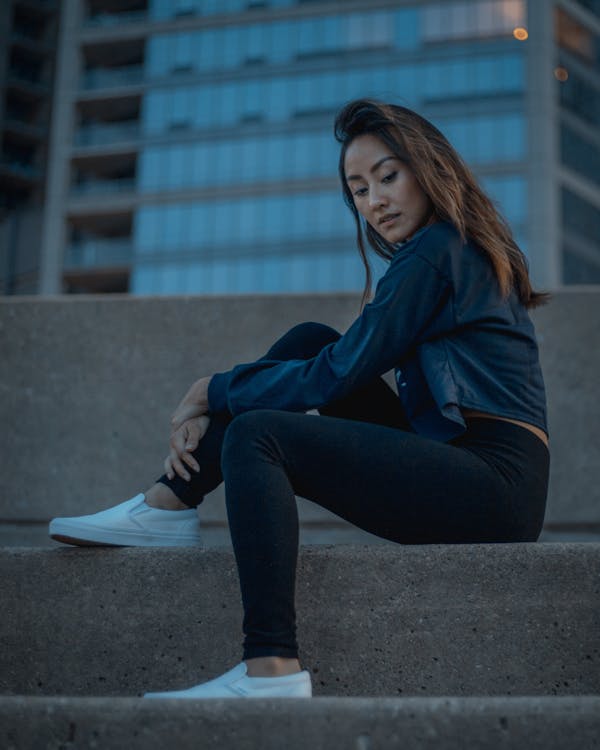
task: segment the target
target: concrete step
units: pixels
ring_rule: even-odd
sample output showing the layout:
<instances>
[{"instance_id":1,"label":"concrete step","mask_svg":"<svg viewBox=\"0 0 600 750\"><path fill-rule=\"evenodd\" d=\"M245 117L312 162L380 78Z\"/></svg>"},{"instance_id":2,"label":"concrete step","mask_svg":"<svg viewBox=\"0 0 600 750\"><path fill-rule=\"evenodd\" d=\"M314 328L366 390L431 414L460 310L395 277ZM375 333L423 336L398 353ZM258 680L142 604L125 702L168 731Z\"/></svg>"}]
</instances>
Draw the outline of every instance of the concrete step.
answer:
<instances>
[{"instance_id":1,"label":"concrete step","mask_svg":"<svg viewBox=\"0 0 600 750\"><path fill-rule=\"evenodd\" d=\"M173 701L146 701L128 698L36 698L20 697L0 699L0 743L5 750L64 750L68 748L101 748L105 750L163 750L166 746L183 750L203 748L234 748L238 750L279 750L284 746L289 750L327 750L342 748L349 750L463 750L467 748L526 748L533 750L591 749L599 746L600 726L600 696L577 697L359 698L316 698L312 700L295 699L279 701L246 700L177 702Z\"/></svg>"},{"instance_id":2,"label":"concrete step","mask_svg":"<svg viewBox=\"0 0 600 750\"><path fill-rule=\"evenodd\" d=\"M340 519L340 523L324 520L305 520L300 522L300 542L305 545L360 544L388 544L389 542ZM0 523L0 547L27 547L57 549L65 546L49 538L47 521L35 523ZM209 548L224 547L231 549L231 538L227 522L205 522L201 520L202 538L202 546ZM579 535L575 538L564 539L559 536L551 541L600 541L600 533L592 537Z\"/></svg>"},{"instance_id":3,"label":"concrete step","mask_svg":"<svg viewBox=\"0 0 600 750\"><path fill-rule=\"evenodd\" d=\"M580 695L600 693L600 543L562 544L538 544L300 547L297 581L298 632L303 666L311 671L315 696ZM91 696L95 695L132 696L147 691L187 686L215 676L240 661L242 615L237 572L230 549L64 548L52 550L8 548L0 551L0 577L4 610L0 625L0 692L6 694Z\"/></svg>"},{"instance_id":4,"label":"concrete step","mask_svg":"<svg viewBox=\"0 0 600 750\"><path fill-rule=\"evenodd\" d=\"M345 331L359 312L360 294L303 294L299 295L150 297L70 295L48 299L0 298L0 410L6 430L0 431L0 522L44 521L54 516L90 513L106 508L143 490L160 475L167 450L170 414L194 379L261 357L274 341L296 323L316 319ZM551 471L546 523L598 528L600 524L600 421L597 406L597 385L600 362L600 286L556 290L551 304L532 310L548 395L548 417L551 442ZM223 521L225 516L222 492L201 508L201 518ZM300 516L314 518L315 509L305 505Z\"/></svg>"},{"instance_id":5,"label":"concrete step","mask_svg":"<svg viewBox=\"0 0 600 750\"><path fill-rule=\"evenodd\" d=\"M334 521L320 520L300 520L300 544L309 545L366 544L373 545L392 544L386 540L369 533L340 519L339 523ZM61 545L50 538L48 534L48 521L33 523L26 522L16 523L0 523L0 547L26 547L56 549ZM600 525L555 526L542 531L538 542L600 542ZM227 522L202 522L202 544L206 548L223 547L231 549L231 540Z\"/></svg>"}]
</instances>

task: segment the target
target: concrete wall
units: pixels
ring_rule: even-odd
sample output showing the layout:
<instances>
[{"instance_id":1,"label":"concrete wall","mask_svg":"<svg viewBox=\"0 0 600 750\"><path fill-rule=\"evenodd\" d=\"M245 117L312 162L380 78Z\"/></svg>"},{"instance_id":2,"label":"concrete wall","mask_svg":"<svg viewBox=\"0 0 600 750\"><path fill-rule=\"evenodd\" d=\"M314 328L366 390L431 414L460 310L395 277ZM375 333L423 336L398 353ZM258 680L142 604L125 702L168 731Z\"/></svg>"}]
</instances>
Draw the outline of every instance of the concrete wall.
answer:
<instances>
[{"instance_id":1,"label":"concrete wall","mask_svg":"<svg viewBox=\"0 0 600 750\"><path fill-rule=\"evenodd\" d=\"M0 299L0 414L4 428L0 434L0 519L5 521L46 520L54 516L93 512L137 493L160 475L167 450L170 414L193 380L262 355L273 340L299 321L318 320L345 330L358 312L358 294L263 296L146 298L123 296ZM537 328L548 393L552 464L551 484L547 522L551 525L600 525L600 425L596 388L600 366L600 287L557 292L551 304L531 313ZM223 498L218 491L201 506L201 517L207 520L224 520ZM306 501L300 509L304 520L333 518Z\"/></svg>"},{"instance_id":2,"label":"concrete wall","mask_svg":"<svg viewBox=\"0 0 600 750\"><path fill-rule=\"evenodd\" d=\"M329 750L333 748L403 750L462 750L467 747L491 750L498 748L527 748L531 750L562 750L566 747L593 748L600 733L600 696L456 698L336 698L236 701L146 701L133 698L110 698L36 697L0 697L0 740L8 750L61 750L72 747L111 750L162 750L166 747L175 747L179 750L196 750L200 747L240 750L280 750L284 737L286 750Z\"/></svg>"},{"instance_id":3,"label":"concrete wall","mask_svg":"<svg viewBox=\"0 0 600 750\"><path fill-rule=\"evenodd\" d=\"M295 596L301 664L311 672L315 695L373 696L600 695L600 631L597 617L600 605L600 544L560 544L380 545L303 546L299 552ZM0 549L0 592L5 606L0 622L0 694L43 695L133 695L146 690L173 689L210 679L238 662L243 636L239 581L233 553L229 550L124 548L126 549Z\"/></svg>"}]
</instances>

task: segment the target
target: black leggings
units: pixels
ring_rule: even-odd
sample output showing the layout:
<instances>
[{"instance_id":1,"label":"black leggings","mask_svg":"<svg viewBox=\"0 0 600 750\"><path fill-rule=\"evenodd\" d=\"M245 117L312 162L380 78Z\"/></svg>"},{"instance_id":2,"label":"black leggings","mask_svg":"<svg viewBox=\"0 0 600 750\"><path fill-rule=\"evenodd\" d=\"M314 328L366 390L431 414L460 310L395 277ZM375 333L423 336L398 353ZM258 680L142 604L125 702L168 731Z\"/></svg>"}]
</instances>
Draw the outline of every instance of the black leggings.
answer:
<instances>
[{"instance_id":1,"label":"black leggings","mask_svg":"<svg viewBox=\"0 0 600 750\"><path fill-rule=\"evenodd\" d=\"M319 410L320 415L261 409L244 413L234 418L227 414L213 415L209 429L193 454L202 469L189 480L160 478L186 505L195 506L224 479L230 531L239 574L244 610L244 659L263 656L298 657L294 599L299 526L295 494L311 500L359 527L378 536L401 544L510 542L536 541L542 528L548 484L549 452L543 442L528 430L512 423L486 418L467 419L467 432L445 444L420 436L409 425L396 393L379 377L374 382ZM316 322L297 325L274 344L265 357L279 360L309 358L341 334Z\"/></svg>"}]
</instances>

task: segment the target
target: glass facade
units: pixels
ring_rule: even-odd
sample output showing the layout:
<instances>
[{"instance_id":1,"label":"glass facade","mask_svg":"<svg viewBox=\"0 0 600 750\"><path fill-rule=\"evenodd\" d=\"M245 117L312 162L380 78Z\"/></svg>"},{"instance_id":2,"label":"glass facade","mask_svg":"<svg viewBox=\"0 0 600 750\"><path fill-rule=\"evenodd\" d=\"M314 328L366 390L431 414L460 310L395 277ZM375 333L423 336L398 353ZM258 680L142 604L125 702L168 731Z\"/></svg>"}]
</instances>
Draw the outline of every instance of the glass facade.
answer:
<instances>
[{"instance_id":1,"label":"glass facade","mask_svg":"<svg viewBox=\"0 0 600 750\"><path fill-rule=\"evenodd\" d=\"M217 72L234 71L249 65L285 65L299 60L317 57L356 53L364 50L412 48L417 44L417 12L411 8L394 11L376 11L369 13L352 13L299 20L263 22L157 35L150 40L148 72L151 77L169 75L173 72Z\"/></svg>"},{"instance_id":2,"label":"glass facade","mask_svg":"<svg viewBox=\"0 0 600 750\"><path fill-rule=\"evenodd\" d=\"M562 249L562 270L564 283L568 285L579 284L583 285L600 284L600 266L597 261L582 256L580 252L573 251L568 242L566 242Z\"/></svg>"},{"instance_id":3,"label":"glass facade","mask_svg":"<svg viewBox=\"0 0 600 750\"><path fill-rule=\"evenodd\" d=\"M355 227L349 210L344 206L337 176L338 148L331 130L336 111L349 99L367 96L393 101L420 111L441 130L481 178L481 183L508 219L526 252L527 191L523 165L527 157L526 126L522 105L525 76L523 48L512 36L514 26L524 24L525 6L523 0L478 0L466 3L413 3L400 8L381 7L342 13L317 2L208 2L197 0L154 0L148 9L151 20L161 21L183 16L213 19L208 26L152 34L146 42L144 64L145 91L141 108L141 145L137 159L136 188L143 203L134 215L132 293L199 293L361 290L365 277L355 244ZM302 5L305 15L269 18L267 11ZM486 98L500 102L483 111L467 106ZM374 261L376 275L383 270L382 262Z\"/></svg>"},{"instance_id":4,"label":"glass facade","mask_svg":"<svg viewBox=\"0 0 600 750\"><path fill-rule=\"evenodd\" d=\"M253 135L184 144L168 144L149 147L141 155L138 187L142 192L169 191L194 187L235 186L284 180L336 177L338 162L338 145L327 128L312 132L266 135ZM465 159L473 165L522 160L526 155L525 123L522 115L512 113L503 115L445 118L436 118L436 126L441 129Z\"/></svg>"},{"instance_id":5,"label":"glass facade","mask_svg":"<svg viewBox=\"0 0 600 750\"><path fill-rule=\"evenodd\" d=\"M576 67L570 62L560 57L561 66L568 70L568 85L560 86L560 104L594 127L600 121L600 84L582 71L578 71Z\"/></svg>"},{"instance_id":6,"label":"glass facade","mask_svg":"<svg viewBox=\"0 0 600 750\"><path fill-rule=\"evenodd\" d=\"M192 16L196 15L209 16L224 14L240 13L248 10L268 8L281 8L296 5L296 0L270 0L263 2L259 0L152 0L149 4L150 15L153 20L163 20L186 16Z\"/></svg>"},{"instance_id":7,"label":"glass facade","mask_svg":"<svg viewBox=\"0 0 600 750\"><path fill-rule=\"evenodd\" d=\"M600 62L600 40L598 35L581 23L563 8L557 7L555 11L555 18L556 38L560 47L576 57L580 61L595 70Z\"/></svg>"},{"instance_id":8,"label":"glass facade","mask_svg":"<svg viewBox=\"0 0 600 750\"><path fill-rule=\"evenodd\" d=\"M347 100L368 95L411 104L456 98L516 94L521 93L524 85L524 61L520 54L473 55L469 60L452 59L443 64L431 62L390 65L386 62L362 66L358 69L339 69L258 77L250 74L240 80L226 80L216 83L211 80L193 85L177 85L176 80L171 80L166 87L150 91L145 97L143 119L144 132L149 135L163 134L175 129L197 130L239 126L252 121L280 123L316 114L333 113Z\"/></svg>"},{"instance_id":9,"label":"glass facade","mask_svg":"<svg viewBox=\"0 0 600 750\"><path fill-rule=\"evenodd\" d=\"M564 122L560 130L560 150L561 162L570 169L586 178L600 187L600 139L594 140L587 138Z\"/></svg>"},{"instance_id":10,"label":"glass facade","mask_svg":"<svg viewBox=\"0 0 600 750\"><path fill-rule=\"evenodd\" d=\"M560 161L570 172L569 187L562 186L560 195L563 232L562 263L562 278L564 284L581 284L600 283L600 135L597 130L600 119L600 36L565 8L558 6L555 10L555 39L558 46L558 59L562 76L559 80L559 105L568 118L561 118L559 134ZM597 11L597 3L582 3L588 10ZM597 198L595 202L591 196L595 189Z\"/></svg>"},{"instance_id":11,"label":"glass facade","mask_svg":"<svg viewBox=\"0 0 600 750\"><path fill-rule=\"evenodd\" d=\"M274 244L273 252L281 252L286 244L318 242L327 244L331 240L353 236L353 223L350 213L341 203L341 197L337 191L310 191L279 196L275 195L211 200L200 203L194 201L147 206L140 210L136 218L136 244L141 254L165 254L202 250L209 254L225 250L232 255L243 253L243 248L256 246L265 250Z\"/></svg>"},{"instance_id":12,"label":"glass facade","mask_svg":"<svg viewBox=\"0 0 600 750\"><path fill-rule=\"evenodd\" d=\"M596 242L600 236L600 209L594 206L590 203L567 188L563 188L561 192L562 200L562 208L563 222L566 229L570 235L580 238L592 244ZM600 253L597 259L600 266Z\"/></svg>"},{"instance_id":13,"label":"glass facade","mask_svg":"<svg viewBox=\"0 0 600 750\"><path fill-rule=\"evenodd\" d=\"M516 27L522 27L525 22L525 3L520 0L486 0L478 2L441 2L428 4L423 9L423 36L426 41L446 41L473 38L480 39L488 35L494 36L502 32L512 33Z\"/></svg>"}]
</instances>

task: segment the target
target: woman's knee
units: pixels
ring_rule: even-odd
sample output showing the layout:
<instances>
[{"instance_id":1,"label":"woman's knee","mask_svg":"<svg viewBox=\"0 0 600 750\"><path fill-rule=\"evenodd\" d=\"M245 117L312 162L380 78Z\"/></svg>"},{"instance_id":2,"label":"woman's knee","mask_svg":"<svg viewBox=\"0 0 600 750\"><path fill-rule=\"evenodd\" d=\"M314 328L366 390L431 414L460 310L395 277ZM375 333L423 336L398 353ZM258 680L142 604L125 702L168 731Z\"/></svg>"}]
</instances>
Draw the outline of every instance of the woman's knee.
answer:
<instances>
[{"instance_id":1,"label":"woman's knee","mask_svg":"<svg viewBox=\"0 0 600 750\"><path fill-rule=\"evenodd\" d=\"M235 416L226 429L222 450L222 463L227 462L232 458L238 457L244 452L256 445L257 441L268 432L279 411L268 409L255 409Z\"/></svg>"},{"instance_id":2,"label":"woman's knee","mask_svg":"<svg viewBox=\"0 0 600 750\"><path fill-rule=\"evenodd\" d=\"M339 332L330 326L322 323L309 321L298 324L293 327L273 346L271 353L282 359L289 359L293 358L306 359L316 356L323 347L338 340L342 336Z\"/></svg>"}]
</instances>

